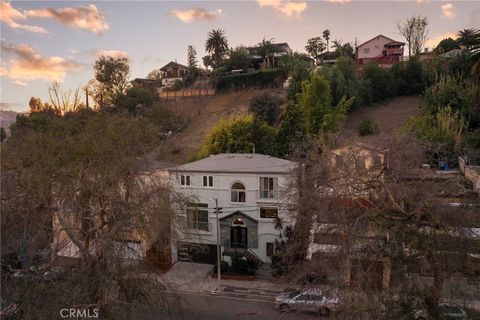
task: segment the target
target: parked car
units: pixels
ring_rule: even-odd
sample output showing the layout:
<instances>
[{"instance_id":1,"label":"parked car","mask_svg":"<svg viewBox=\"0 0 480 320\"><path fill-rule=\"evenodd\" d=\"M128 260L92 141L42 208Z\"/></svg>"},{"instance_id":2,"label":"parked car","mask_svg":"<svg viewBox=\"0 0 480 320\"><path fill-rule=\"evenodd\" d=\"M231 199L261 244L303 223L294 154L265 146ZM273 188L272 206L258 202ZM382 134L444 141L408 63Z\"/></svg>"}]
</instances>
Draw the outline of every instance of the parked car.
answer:
<instances>
[{"instance_id":1,"label":"parked car","mask_svg":"<svg viewBox=\"0 0 480 320\"><path fill-rule=\"evenodd\" d=\"M437 309L440 319L468 319L467 314L464 308L457 304L444 302L439 304ZM423 309L418 309L413 311L413 318L416 320L429 320L430 318L427 311Z\"/></svg>"},{"instance_id":2,"label":"parked car","mask_svg":"<svg viewBox=\"0 0 480 320\"><path fill-rule=\"evenodd\" d=\"M283 311L295 310L305 312L316 312L323 316L327 316L339 309L340 301L337 295L325 294L320 289L307 289L309 290L285 292L278 295L275 300L275 307Z\"/></svg>"}]
</instances>

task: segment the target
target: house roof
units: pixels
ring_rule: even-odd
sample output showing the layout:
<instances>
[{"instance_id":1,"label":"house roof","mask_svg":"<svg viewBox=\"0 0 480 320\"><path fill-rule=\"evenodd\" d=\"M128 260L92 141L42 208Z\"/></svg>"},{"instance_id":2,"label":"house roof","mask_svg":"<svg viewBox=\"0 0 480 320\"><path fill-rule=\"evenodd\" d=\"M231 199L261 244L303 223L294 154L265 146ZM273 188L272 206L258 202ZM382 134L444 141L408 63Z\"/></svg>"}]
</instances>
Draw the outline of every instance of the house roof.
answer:
<instances>
[{"instance_id":1,"label":"house roof","mask_svg":"<svg viewBox=\"0 0 480 320\"><path fill-rule=\"evenodd\" d=\"M267 173L286 174L292 172L296 166L295 162L260 154L252 154L229 153L225 154L210 155L210 157L183 165L172 168L169 171L179 172L183 171L194 172L206 172L229 173Z\"/></svg>"},{"instance_id":2,"label":"house roof","mask_svg":"<svg viewBox=\"0 0 480 320\"><path fill-rule=\"evenodd\" d=\"M374 40L379 37L383 37L391 41L392 42L397 42L396 40L392 39L381 34L378 35L363 43L357 46L357 48L359 48L364 45Z\"/></svg>"},{"instance_id":3,"label":"house roof","mask_svg":"<svg viewBox=\"0 0 480 320\"><path fill-rule=\"evenodd\" d=\"M163 71L165 70L165 69L174 65L175 65L180 68L184 69L188 69L188 67L177 62L171 61L170 62L166 64L166 65L159 69Z\"/></svg>"}]
</instances>

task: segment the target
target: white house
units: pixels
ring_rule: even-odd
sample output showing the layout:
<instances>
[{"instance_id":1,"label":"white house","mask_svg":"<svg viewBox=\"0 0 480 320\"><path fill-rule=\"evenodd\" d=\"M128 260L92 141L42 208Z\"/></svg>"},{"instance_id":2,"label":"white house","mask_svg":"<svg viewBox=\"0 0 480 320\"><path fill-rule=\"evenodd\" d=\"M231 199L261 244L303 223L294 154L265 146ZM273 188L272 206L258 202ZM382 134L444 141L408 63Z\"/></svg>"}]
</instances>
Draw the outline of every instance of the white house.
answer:
<instances>
[{"instance_id":1,"label":"white house","mask_svg":"<svg viewBox=\"0 0 480 320\"><path fill-rule=\"evenodd\" d=\"M280 230L275 228L279 220L286 225L290 224L288 186L292 181L296 164L290 161L260 154L217 154L204 159L170 169L171 184L176 191L192 199L185 208L179 209L178 216L186 222L173 246L173 259L209 263L216 262L217 246L217 217L215 209L218 204L221 248L224 257L236 251L252 255L264 262L270 262L270 257L274 252L275 240L279 238Z\"/></svg>"},{"instance_id":2,"label":"white house","mask_svg":"<svg viewBox=\"0 0 480 320\"><path fill-rule=\"evenodd\" d=\"M356 51L356 57L357 63L361 64L365 64L369 62L374 61L381 63L390 64L399 61L403 55L405 43L397 41L380 34L377 36L357 46Z\"/></svg>"}]
</instances>

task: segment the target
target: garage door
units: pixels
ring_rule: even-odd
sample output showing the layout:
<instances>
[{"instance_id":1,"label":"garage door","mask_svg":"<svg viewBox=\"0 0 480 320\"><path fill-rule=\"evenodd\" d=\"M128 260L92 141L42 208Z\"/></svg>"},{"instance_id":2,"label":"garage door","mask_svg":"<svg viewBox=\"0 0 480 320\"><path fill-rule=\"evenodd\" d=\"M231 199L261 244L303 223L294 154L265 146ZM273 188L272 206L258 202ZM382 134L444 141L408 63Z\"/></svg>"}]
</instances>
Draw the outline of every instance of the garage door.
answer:
<instances>
[{"instance_id":1,"label":"garage door","mask_svg":"<svg viewBox=\"0 0 480 320\"><path fill-rule=\"evenodd\" d=\"M202 244L192 243L180 243L178 247L178 261L189 261L198 263L211 264L215 264L217 257L217 246L215 245Z\"/></svg>"}]
</instances>

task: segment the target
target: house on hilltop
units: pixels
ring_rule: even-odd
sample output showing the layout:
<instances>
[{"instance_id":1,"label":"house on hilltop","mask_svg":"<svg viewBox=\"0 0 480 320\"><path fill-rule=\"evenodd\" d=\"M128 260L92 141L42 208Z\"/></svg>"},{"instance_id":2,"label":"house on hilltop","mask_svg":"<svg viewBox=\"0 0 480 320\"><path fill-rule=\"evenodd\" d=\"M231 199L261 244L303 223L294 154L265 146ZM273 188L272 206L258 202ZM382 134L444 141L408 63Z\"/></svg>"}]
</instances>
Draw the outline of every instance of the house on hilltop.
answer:
<instances>
[{"instance_id":1,"label":"house on hilltop","mask_svg":"<svg viewBox=\"0 0 480 320\"><path fill-rule=\"evenodd\" d=\"M377 36L357 46L356 51L356 60L358 64L365 64L369 62L375 61L381 64L391 64L400 60L403 55L404 51L404 47L405 43L397 41L380 34Z\"/></svg>"},{"instance_id":2,"label":"house on hilltop","mask_svg":"<svg viewBox=\"0 0 480 320\"><path fill-rule=\"evenodd\" d=\"M183 80L184 78L187 74L189 70L187 66L181 64L173 61L172 61L167 64L159 69L161 73L162 85L167 87L171 87L177 80Z\"/></svg>"},{"instance_id":3,"label":"house on hilltop","mask_svg":"<svg viewBox=\"0 0 480 320\"><path fill-rule=\"evenodd\" d=\"M270 45L271 55L268 59L272 59L272 65L273 67L277 66L278 59L283 56L288 55L293 53L293 51L286 41L285 43L271 43ZM263 48L258 45L256 46L246 48L252 60L252 65L257 69L264 67L269 67L265 65L264 57L262 52Z\"/></svg>"},{"instance_id":4,"label":"house on hilltop","mask_svg":"<svg viewBox=\"0 0 480 320\"><path fill-rule=\"evenodd\" d=\"M171 185L175 191L191 199L185 208L178 208L178 217L184 220L185 227L180 228L178 242L173 247L173 259L214 264L217 256L217 233L220 232L221 251L224 256L239 254L265 262L270 262L270 258L275 252L275 241L280 239L279 220L286 226L290 224L289 211L289 197L285 195L297 163L261 154L241 154L235 153L213 155L207 158L170 169ZM217 228L217 217L215 209L219 214L219 228Z\"/></svg>"}]
</instances>

